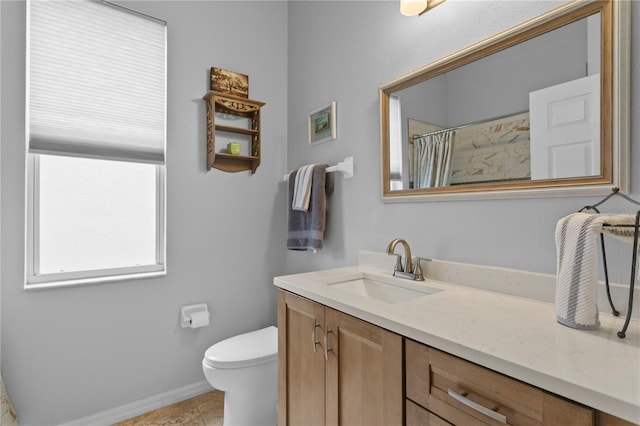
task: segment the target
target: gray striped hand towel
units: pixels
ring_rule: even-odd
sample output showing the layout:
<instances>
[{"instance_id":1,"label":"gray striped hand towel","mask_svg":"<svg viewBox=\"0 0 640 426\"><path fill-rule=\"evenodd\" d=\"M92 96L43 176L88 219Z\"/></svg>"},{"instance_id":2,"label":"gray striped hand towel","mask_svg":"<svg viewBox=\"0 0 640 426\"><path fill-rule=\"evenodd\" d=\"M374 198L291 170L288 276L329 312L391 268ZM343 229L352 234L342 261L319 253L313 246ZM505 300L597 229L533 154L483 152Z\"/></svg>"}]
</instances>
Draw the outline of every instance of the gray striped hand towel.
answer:
<instances>
[{"instance_id":1,"label":"gray striped hand towel","mask_svg":"<svg viewBox=\"0 0 640 426\"><path fill-rule=\"evenodd\" d=\"M557 252L557 269L555 307L557 320L561 324L580 329L594 329L599 327L598 311L596 298L597 282L596 268L597 264L597 241L600 233L606 232L617 238L629 241L633 238L624 232L617 233L611 231L617 228L604 228L603 224L613 225L634 224L635 216L622 214L599 214L573 213L561 219L557 224L555 232L555 237Z\"/></svg>"}]
</instances>

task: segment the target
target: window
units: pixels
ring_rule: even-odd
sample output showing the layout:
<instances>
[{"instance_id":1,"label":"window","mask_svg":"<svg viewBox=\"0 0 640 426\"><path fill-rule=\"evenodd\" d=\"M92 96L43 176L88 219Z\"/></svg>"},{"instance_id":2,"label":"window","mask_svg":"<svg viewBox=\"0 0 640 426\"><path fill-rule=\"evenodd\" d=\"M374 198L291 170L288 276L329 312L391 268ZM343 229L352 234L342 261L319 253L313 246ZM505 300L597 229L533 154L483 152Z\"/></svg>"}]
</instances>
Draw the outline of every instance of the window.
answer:
<instances>
[{"instance_id":1,"label":"window","mask_svg":"<svg viewBox=\"0 0 640 426\"><path fill-rule=\"evenodd\" d=\"M164 22L109 3L86 0L60 1L28 0L27 15L27 258L26 289L134 278L163 274L165 269L166 26Z\"/></svg>"}]
</instances>

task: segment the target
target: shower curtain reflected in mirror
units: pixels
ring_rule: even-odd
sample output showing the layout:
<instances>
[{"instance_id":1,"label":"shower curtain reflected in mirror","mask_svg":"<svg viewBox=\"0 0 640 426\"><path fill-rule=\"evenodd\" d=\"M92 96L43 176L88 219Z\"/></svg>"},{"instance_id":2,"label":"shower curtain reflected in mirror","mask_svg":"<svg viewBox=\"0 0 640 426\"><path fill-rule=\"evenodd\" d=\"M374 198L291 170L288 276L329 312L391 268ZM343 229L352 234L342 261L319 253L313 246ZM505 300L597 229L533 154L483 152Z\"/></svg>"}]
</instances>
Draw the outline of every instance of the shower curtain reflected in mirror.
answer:
<instances>
[{"instance_id":1,"label":"shower curtain reflected in mirror","mask_svg":"<svg viewBox=\"0 0 640 426\"><path fill-rule=\"evenodd\" d=\"M455 132L455 130L445 130L433 132L415 139L413 145L414 152L413 159L413 180L415 188L424 188L443 187L448 186L451 172L451 162Z\"/></svg>"}]
</instances>

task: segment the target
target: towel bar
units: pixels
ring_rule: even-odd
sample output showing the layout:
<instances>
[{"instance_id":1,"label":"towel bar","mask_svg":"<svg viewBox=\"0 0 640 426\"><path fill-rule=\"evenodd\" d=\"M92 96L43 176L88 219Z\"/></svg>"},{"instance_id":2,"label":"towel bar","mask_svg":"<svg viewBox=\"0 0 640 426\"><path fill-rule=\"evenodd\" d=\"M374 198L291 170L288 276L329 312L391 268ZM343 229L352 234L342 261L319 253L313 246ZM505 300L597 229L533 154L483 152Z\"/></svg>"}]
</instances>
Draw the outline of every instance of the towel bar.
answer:
<instances>
[{"instance_id":1,"label":"towel bar","mask_svg":"<svg viewBox=\"0 0 640 426\"><path fill-rule=\"evenodd\" d=\"M346 179L353 178L354 176L353 161L353 157L347 157L341 162L334 166L327 167L326 172L338 172L342 173L343 177ZM288 181L289 177L289 173L284 176L284 181Z\"/></svg>"}]
</instances>

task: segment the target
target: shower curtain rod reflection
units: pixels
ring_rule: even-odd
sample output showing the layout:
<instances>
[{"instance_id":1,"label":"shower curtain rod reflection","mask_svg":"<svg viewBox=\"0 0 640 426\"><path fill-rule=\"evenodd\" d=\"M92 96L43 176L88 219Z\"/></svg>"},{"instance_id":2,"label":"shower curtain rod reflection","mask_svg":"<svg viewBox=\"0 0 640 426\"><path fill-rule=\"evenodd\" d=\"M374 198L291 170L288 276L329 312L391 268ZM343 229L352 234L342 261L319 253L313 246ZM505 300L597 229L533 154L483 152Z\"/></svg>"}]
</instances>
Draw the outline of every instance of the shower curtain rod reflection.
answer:
<instances>
[{"instance_id":1,"label":"shower curtain rod reflection","mask_svg":"<svg viewBox=\"0 0 640 426\"><path fill-rule=\"evenodd\" d=\"M453 131L469 127L487 123L492 121L499 120L507 118L516 116L530 111L526 110L510 114L496 117L471 123L458 126L441 129L436 130L427 132L420 135L413 136L413 140L423 137L425 137Z\"/></svg>"}]
</instances>

